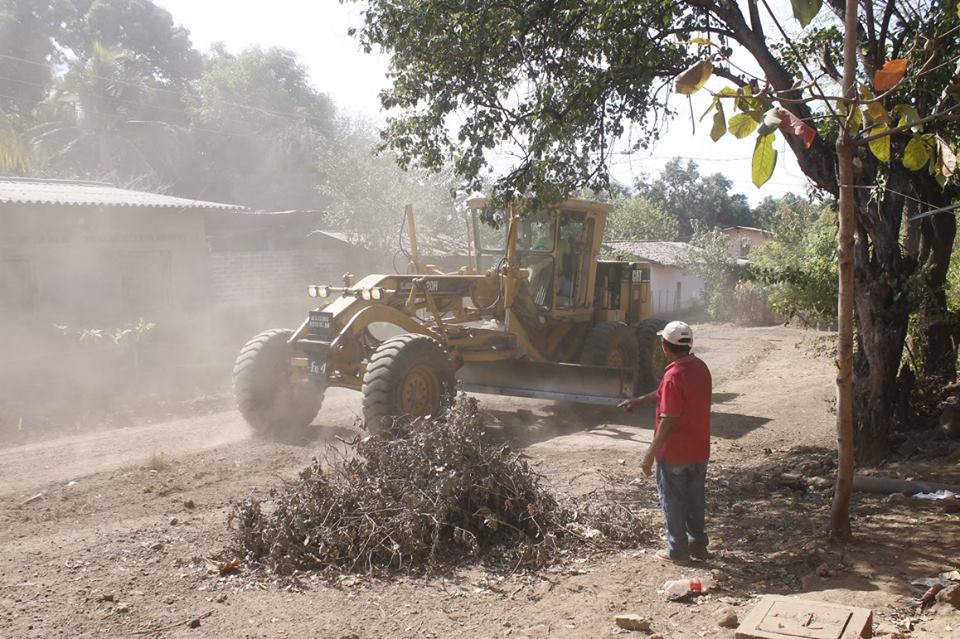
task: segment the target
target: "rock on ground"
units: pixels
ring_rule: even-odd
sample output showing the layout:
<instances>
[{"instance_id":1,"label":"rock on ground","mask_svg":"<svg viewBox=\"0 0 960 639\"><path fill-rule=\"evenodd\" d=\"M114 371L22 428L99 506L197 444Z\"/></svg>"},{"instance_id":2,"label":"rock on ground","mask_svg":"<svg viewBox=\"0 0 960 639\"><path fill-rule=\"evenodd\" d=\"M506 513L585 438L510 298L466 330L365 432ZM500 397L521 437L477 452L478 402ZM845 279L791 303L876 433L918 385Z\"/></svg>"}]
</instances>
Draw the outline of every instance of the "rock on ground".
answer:
<instances>
[{"instance_id":1,"label":"rock on ground","mask_svg":"<svg viewBox=\"0 0 960 639\"><path fill-rule=\"evenodd\" d=\"M650 620L640 615L634 614L623 614L615 616L616 625L627 630L640 631L647 631L650 627Z\"/></svg>"},{"instance_id":2,"label":"rock on ground","mask_svg":"<svg viewBox=\"0 0 960 639\"><path fill-rule=\"evenodd\" d=\"M715 618L719 626L725 628L736 628L738 625L738 616L732 607L728 606L723 606L716 611Z\"/></svg>"}]
</instances>

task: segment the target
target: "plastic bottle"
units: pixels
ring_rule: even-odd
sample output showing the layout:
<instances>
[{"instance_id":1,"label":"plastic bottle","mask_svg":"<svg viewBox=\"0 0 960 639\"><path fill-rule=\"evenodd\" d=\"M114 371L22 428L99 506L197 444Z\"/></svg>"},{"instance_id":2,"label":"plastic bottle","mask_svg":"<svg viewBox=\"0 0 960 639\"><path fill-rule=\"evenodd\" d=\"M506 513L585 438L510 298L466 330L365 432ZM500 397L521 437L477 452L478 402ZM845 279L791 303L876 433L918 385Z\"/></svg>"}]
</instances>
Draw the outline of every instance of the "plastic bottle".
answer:
<instances>
[{"instance_id":1,"label":"plastic bottle","mask_svg":"<svg viewBox=\"0 0 960 639\"><path fill-rule=\"evenodd\" d=\"M664 583L662 590L668 600L678 599L688 595L697 595L708 592L713 585L711 577L692 577L681 579L671 580Z\"/></svg>"}]
</instances>

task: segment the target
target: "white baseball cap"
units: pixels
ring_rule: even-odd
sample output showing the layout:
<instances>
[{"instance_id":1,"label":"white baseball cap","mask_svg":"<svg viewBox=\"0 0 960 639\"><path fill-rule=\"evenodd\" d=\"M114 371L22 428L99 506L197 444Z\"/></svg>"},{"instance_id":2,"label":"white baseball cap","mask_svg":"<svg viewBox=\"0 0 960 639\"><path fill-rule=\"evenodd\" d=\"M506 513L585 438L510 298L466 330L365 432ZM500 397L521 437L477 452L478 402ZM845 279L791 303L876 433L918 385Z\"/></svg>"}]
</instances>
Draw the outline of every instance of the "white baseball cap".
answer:
<instances>
[{"instance_id":1,"label":"white baseball cap","mask_svg":"<svg viewBox=\"0 0 960 639\"><path fill-rule=\"evenodd\" d=\"M693 346L693 332L689 325L681 321L672 321L667 323L663 330L656 332L664 341L666 341L675 345L684 346Z\"/></svg>"}]
</instances>

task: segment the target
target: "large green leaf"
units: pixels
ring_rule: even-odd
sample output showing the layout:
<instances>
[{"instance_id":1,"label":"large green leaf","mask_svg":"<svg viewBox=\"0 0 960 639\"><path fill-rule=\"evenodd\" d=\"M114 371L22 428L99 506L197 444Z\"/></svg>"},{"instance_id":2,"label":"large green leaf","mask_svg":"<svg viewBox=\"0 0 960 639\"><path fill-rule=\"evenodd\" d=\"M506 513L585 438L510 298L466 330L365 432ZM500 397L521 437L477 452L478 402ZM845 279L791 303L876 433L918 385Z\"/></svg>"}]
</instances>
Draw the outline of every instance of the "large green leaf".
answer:
<instances>
[{"instance_id":1,"label":"large green leaf","mask_svg":"<svg viewBox=\"0 0 960 639\"><path fill-rule=\"evenodd\" d=\"M890 159L890 135L883 135L880 137L870 140L868 144L871 151L878 160L887 163ZM879 124L870 130L870 135L884 134L889 132L889 128L883 124Z\"/></svg>"},{"instance_id":2,"label":"large green leaf","mask_svg":"<svg viewBox=\"0 0 960 639\"><path fill-rule=\"evenodd\" d=\"M700 90L711 76L713 72L713 64L708 60L701 60L678 76L675 82L675 88L676 92L686 95L690 95Z\"/></svg>"},{"instance_id":3,"label":"large green leaf","mask_svg":"<svg viewBox=\"0 0 960 639\"><path fill-rule=\"evenodd\" d=\"M918 111L914 106L907 104L898 104L891 111L891 112L900 116L896 126L900 127L907 126L921 119ZM921 127L915 127L915 130L919 130Z\"/></svg>"},{"instance_id":4,"label":"large green leaf","mask_svg":"<svg viewBox=\"0 0 960 639\"><path fill-rule=\"evenodd\" d=\"M726 133L727 129L725 116L722 104L717 103L716 109L716 113L714 114L713 125L710 132L710 136L715 143Z\"/></svg>"},{"instance_id":5,"label":"large green leaf","mask_svg":"<svg viewBox=\"0 0 960 639\"><path fill-rule=\"evenodd\" d=\"M777 160L778 153L773 146L775 135L772 133L762 136L758 135L752 159L752 181L759 188L769 180L773 173Z\"/></svg>"},{"instance_id":6,"label":"large green leaf","mask_svg":"<svg viewBox=\"0 0 960 639\"><path fill-rule=\"evenodd\" d=\"M822 5L822 0L791 0L794 17L800 22L803 27L807 26L819 12Z\"/></svg>"},{"instance_id":7,"label":"large green leaf","mask_svg":"<svg viewBox=\"0 0 960 639\"><path fill-rule=\"evenodd\" d=\"M758 123L750 114L740 113L731 117L727 125L729 132L734 135L737 139L744 139L755 131L758 127Z\"/></svg>"},{"instance_id":8,"label":"large green leaf","mask_svg":"<svg viewBox=\"0 0 960 639\"><path fill-rule=\"evenodd\" d=\"M924 167L929 162L931 149L920 136L913 136L907 144L904 151L903 162L903 166L912 171L916 171Z\"/></svg>"}]
</instances>

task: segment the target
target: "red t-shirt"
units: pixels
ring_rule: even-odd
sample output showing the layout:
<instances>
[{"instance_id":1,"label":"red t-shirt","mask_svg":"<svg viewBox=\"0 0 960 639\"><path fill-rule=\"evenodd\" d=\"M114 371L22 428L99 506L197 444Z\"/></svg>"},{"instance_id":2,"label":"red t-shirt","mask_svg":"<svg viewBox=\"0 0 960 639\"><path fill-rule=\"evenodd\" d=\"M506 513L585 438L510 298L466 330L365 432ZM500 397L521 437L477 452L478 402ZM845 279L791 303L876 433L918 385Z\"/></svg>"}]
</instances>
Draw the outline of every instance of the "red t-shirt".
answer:
<instances>
[{"instance_id":1,"label":"red t-shirt","mask_svg":"<svg viewBox=\"0 0 960 639\"><path fill-rule=\"evenodd\" d=\"M710 442L710 414L712 398L712 378L706 363L693 355L686 355L668 365L657 392L657 416L656 431L660 429L660 416L676 417L679 421L656 458L672 464L687 464L709 460Z\"/></svg>"}]
</instances>

